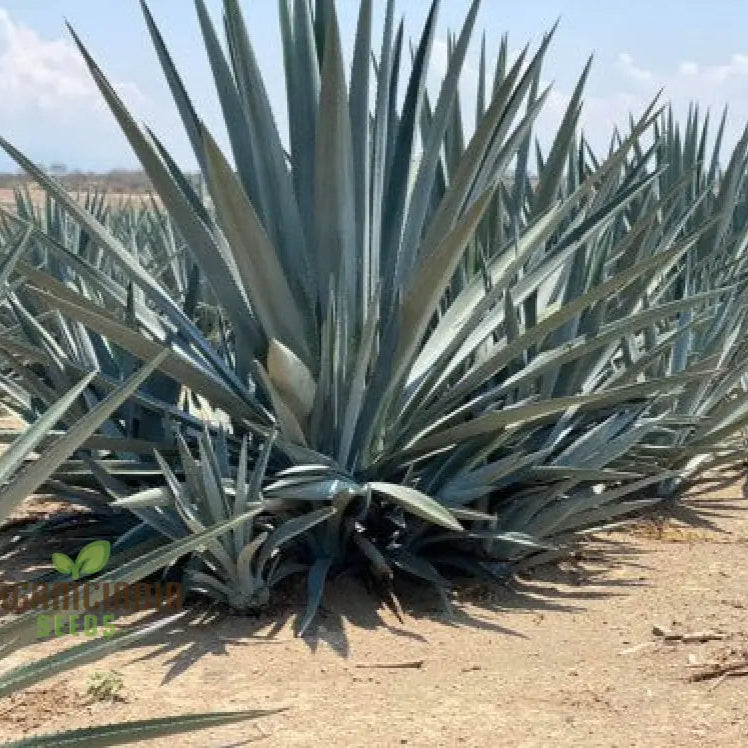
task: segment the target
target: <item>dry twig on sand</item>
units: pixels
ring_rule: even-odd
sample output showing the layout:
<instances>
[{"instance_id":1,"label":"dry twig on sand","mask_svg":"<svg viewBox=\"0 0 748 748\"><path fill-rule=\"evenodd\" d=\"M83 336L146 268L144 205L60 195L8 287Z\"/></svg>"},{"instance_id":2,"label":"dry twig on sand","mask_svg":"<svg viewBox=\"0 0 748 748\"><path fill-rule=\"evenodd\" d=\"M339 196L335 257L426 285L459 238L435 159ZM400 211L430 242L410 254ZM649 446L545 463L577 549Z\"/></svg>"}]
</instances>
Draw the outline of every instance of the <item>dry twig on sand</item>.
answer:
<instances>
[{"instance_id":1,"label":"dry twig on sand","mask_svg":"<svg viewBox=\"0 0 748 748\"><path fill-rule=\"evenodd\" d=\"M691 682L699 682L715 678L730 677L748 676L748 658L731 661L723 663L713 663L708 665L706 669L698 673L693 674L687 679Z\"/></svg>"},{"instance_id":2,"label":"dry twig on sand","mask_svg":"<svg viewBox=\"0 0 748 748\"><path fill-rule=\"evenodd\" d=\"M366 669L420 669L424 664L426 660L415 660L417 661L412 661L397 663L389 663L357 664L355 668Z\"/></svg>"}]
</instances>

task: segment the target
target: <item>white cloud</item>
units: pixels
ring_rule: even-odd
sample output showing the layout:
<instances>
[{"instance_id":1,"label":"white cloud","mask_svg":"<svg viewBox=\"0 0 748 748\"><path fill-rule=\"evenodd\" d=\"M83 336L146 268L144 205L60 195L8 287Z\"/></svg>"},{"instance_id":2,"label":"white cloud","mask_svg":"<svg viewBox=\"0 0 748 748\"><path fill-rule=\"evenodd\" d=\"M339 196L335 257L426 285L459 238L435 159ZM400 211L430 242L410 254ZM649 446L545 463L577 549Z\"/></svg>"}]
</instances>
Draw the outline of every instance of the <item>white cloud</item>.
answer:
<instances>
[{"instance_id":1,"label":"white cloud","mask_svg":"<svg viewBox=\"0 0 748 748\"><path fill-rule=\"evenodd\" d=\"M711 98L715 95L725 94L720 88L735 84L743 86L748 76L748 54L736 53L731 55L727 62L716 64L700 64L691 60L681 61L673 72L665 72L657 73L636 67L629 55L620 55L619 60L627 56L631 66L622 66L628 73L633 67L641 76L641 80L657 81L661 85L672 88L674 95L683 93L686 86L690 89L695 86L694 95L706 95Z\"/></svg>"},{"instance_id":2,"label":"white cloud","mask_svg":"<svg viewBox=\"0 0 748 748\"><path fill-rule=\"evenodd\" d=\"M685 59L675 63L668 69L660 70L645 68L629 53L624 51L619 54L609 70L594 68L585 98L581 121L586 134L593 147L598 150L607 148L614 126L627 129L630 113L636 117L641 114L659 90L664 89L660 101L672 103L677 116L683 117L690 103L697 102L702 112L709 108L714 119L721 115L722 109L729 103L729 114L722 155L724 159L748 120L748 53L732 53L723 61L698 62L692 59ZM569 91L555 90L539 120L538 127L543 142L548 143L559 123L569 99ZM712 134L717 127L713 123Z\"/></svg>"},{"instance_id":3,"label":"white cloud","mask_svg":"<svg viewBox=\"0 0 748 748\"><path fill-rule=\"evenodd\" d=\"M447 73L449 62L449 54L447 41L436 37L433 42L427 78L430 93L435 98L438 94L442 83ZM474 101L477 93L479 75L477 58L473 59L468 55L463 63L460 79L461 94L466 101ZM411 70L406 66L407 76ZM400 85L404 88L404 83Z\"/></svg>"},{"instance_id":4,"label":"white cloud","mask_svg":"<svg viewBox=\"0 0 748 748\"><path fill-rule=\"evenodd\" d=\"M679 64L678 72L680 75L685 76L698 75L700 70L699 66L697 63L690 61L684 61Z\"/></svg>"},{"instance_id":5,"label":"white cloud","mask_svg":"<svg viewBox=\"0 0 748 748\"><path fill-rule=\"evenodd\" d=\"M50 112L57 107L71 104L92 106L96 99L94 86L80 58L70 43L61 40L49 41L42 40L34 30L15 24L5 9L0 8L0 93L3 97L4 109L17 112L27 109L38 109Z\"/></svg>"},{"instance_id":6,"label":"white cloud","mask_svg":"<svg viewBox=\"0 0 748 748\"><path fill-rule=\"evenodd\" d=\"M38 161L76 159L85 161L89 154L92 162L111 147L114 124L80 54L72 42L64 38L43 39L36 30L15 21L5 8L0 9L0 132L22 148L29 148L29 156ZM150 103L133 83L115 81L113 85L128 105L140 112L151 109Z\"/></svg>"},{"instance_id":7,"label":"white cloud","mask_svg":"<svg viewBox=\"0 0 748 748\"><path fill-rule=\"evenodd\" d=\"M16 23L12 19L6 9L0 8L0 94L3 98L3 107L7 111L39 110L46 113L80 107L91 110L102 108L102 99L78 51L71 42L64 39L43 40L35 30ZM145 98L132 83L115 85L121 95L143 105Z\"/></svg>"},{"instance_id":8,"label":"white cloud","mask_svg":"<svg viewBox=\"0 0 748 748\"><path fill-rule=\"evenodd\" d=\"M728 151L737 140L748 119L748 52L726 55L725 59L707 62L688 59L673 61L667 69L659 70L642 65L629 51L622 51L606 64L598 59L593 65L580 121L589 142L598 153L606 153L615 127L626 132L631 114L637 120L661 88L661 103L672 102L677 117L684 117L690 103L697 102L702 112L708 109L712 112L712 136L716 128L716 121L727 103L730 109L723 145L723 160L729 155ZM555 82L536 122L535 133L545 149L551 146L568 104L573 84L560 85ZM435 40L432 60L433 70L429 80L431 91L438 90L437 85L447 70L447 44L441 40ZM473 101L477 88L477 54L466 60L460 87L464 102ZM472 123L472 109L462 112L470 130ZM548 82L541 79L541 91ZM554 71L548 68L545 72L549 76Z\"/></svg>"},{"instance_id":9,"label":"white cloud","mask_svg":"<svg viewBox=\"0 0 748 748\"><path fill-rule=\"evenodd\" d=\"M616 62L617 69L621 71L623 75L638 82L646 82L653 79L653 73L636 65L633 56L627 52L620 53Z\"/></svg>"}]
</instances>

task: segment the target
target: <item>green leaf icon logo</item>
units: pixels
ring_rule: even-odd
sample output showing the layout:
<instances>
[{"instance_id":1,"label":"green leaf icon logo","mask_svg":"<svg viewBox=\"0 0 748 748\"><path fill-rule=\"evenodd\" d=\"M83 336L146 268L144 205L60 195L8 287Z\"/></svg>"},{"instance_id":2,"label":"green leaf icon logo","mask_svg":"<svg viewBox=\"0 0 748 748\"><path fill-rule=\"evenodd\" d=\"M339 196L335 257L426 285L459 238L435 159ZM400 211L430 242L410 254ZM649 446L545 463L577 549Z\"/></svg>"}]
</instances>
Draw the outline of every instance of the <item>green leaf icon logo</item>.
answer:
<instances>
[{"instance_id":1,"label":"green leaf icon logo","mask_svg":"<svg viewBox=\"0 0 748 748\"><path fill-rule=\"evenodd\" d=\"M111 547L109 542L104 540L98 540L86 545L78 554L75 564L77 573L74 577L85 575L92 575L103 569L110 557Z\"/></svg>"},{"instance_id":2,"label":"green leaf icon logo","mask_svg":"<svg viewBox=\"0 0 748 748\"><path fill-rule=\"evenodd\" d=\"M75 562L64 553L56 552L52 554L52 562L56 570L62 574L71 575L75 567Z\"/></svg>"},{"instance_id":3,"label":"green leaf icon logo","mask_svg":"<svg viewBox=\"0 0 748 748\"><path fill-rule=\"evenodd\" d=\"M63 553L53 553L52 562L56 570L62 574L70 575L74 581L81 576L94 574L103 569L110 557L111 547L107 540L92 541L80 551L75 561Z\"/></svg>"}]
</instances>

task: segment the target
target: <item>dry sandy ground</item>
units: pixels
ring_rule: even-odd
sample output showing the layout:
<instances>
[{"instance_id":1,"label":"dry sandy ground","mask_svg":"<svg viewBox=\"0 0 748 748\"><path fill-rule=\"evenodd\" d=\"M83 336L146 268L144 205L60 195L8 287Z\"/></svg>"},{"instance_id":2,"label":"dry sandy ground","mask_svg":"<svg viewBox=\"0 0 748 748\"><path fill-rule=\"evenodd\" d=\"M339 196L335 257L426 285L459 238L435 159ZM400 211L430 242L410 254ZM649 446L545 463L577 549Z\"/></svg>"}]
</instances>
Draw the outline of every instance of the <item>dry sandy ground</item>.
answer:
<instances>
[{"instance_id":1,"label":"dry sandy ground","mask_svg":"<svg viewBox=\"0 0 748 748\"><path fill-rule=\"evenodd\" d=\"M153 746L237 746L256 742L271 746L748 746L748 676L689 683L688 678L708 664L748 656L748 522L742 482L701 485L680 513L699 525L686 527L675 521L606 537L603 555L592 551L582 563L541 571L497 593L478 590L463 591L454 621L449 621L429 596L419 601L401 623L351 581L338 581L325 598L325 612L314 635L304 641L292 638L288 605L281 624L234 617L170 636L167 642L124 652L0 702L0 734L8 738L111 721L193 711L286 706L289 710L254 723L148 743ZM88 704L82 688L90 671L112 668L124 677L124 702ZM654 624L684 634L717 630L727 638L705 643L667 641L653 634ZM423 660L421 668L371 668ZM12 655L7 664L17 664L30 656L29 651Z\"/></svg>"}]
</instances>

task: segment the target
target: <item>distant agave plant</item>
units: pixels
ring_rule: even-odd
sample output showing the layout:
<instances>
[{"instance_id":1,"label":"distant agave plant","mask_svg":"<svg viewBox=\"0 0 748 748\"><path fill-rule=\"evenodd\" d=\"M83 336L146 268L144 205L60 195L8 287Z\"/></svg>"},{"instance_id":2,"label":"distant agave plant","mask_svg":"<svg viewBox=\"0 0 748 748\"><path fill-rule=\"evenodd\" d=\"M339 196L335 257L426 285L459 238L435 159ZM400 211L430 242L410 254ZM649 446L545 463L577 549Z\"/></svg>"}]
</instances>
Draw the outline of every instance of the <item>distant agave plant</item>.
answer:
<instances>
[{"instance_id":1,"label":"distant agave plant","mask_svg":"<svg viewBox=\"0 0 748 748\"><path fill-rule=\"evenodd\" d=\"M91 74L156 189L180 244L200 271L173 268L168 280L153 272L154 239L127 222L79 203L7 141L1 144L50 194L61 217L78 225L77 247L27 212L8 216L3 266L3 389L20 412L41 421L27 431L25 455L48 439L49 425L62 425L58 463L38 479L60 495L108 509L128 509L125 543L132 546L156 535L166 538L161 566L186 553L185 575L191 586L242 610L264 602L280 570L308 570L308 606L298 630L311 622L330 571L363 565L383 581L401 571L444 589L446 568L495 580L518 558L545 559L577 531L612 523L673 489L697 452L738 460L743 447L730 440L744 422L745 212L733 198L744 195L745 141L740 142L726 173L703 172L692 152L696 122L690 119L684 160L653 103L600 163L577 131L587 65L548 152L536 145L537 174L531 179L532 125L548 94L540 89L541 65L552 34L510 62L504 41L490 86L484 45L474 132L468 136L460 121L459 82L480 2L473 1L458 35L450 39L447 72L433 102L425 89L440 2L434 0L404 78L402 25L396 29L394 3L387 1L381 46L372 43L372 1L362 0L348 82L333 1L281 0L280 11L289 121L287 146L277 128L239 4L224 1L225 50L201 0L197 12L226 124L233 164L200 120L145 4L146 23L209 192L203 200L153 132L139 128L75 34ZM76 424L143 361L155 360L158 373L106 414L96 431L70 442ZM21 497L10 482L0 498L5 517ZM233 521L209 545L187 542ZM53 404L63 392L73 392L64 409Z\"/></svg>"}]
</instances>

